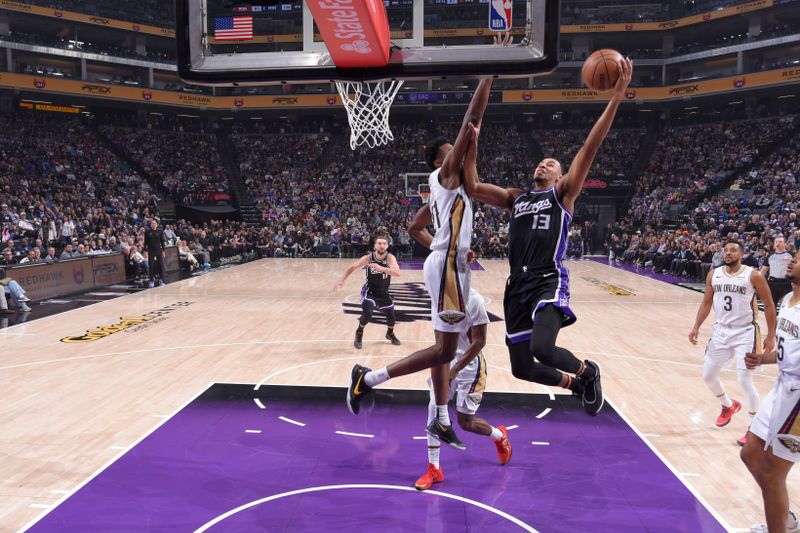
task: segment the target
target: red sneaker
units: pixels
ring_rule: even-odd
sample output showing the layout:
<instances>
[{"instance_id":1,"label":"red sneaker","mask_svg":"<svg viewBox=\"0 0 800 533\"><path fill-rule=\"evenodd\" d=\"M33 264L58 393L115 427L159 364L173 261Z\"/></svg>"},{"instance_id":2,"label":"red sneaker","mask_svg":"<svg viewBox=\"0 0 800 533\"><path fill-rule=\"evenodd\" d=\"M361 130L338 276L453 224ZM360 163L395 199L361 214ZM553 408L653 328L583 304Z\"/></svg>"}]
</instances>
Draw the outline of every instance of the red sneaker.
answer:
<instances>
[{"instance_id":1,"label":"red sneaker","mask_svg":"<svg viewBox=\"0 0 800 533\"><path fill-rule=\"evenodd\" d=\"M745 435L740 438L736 441L739 446L744 447L746 444L748 439L747 438L747 433L745 433Z\"/></svg>"},{"instance_id":2,"label":"red sneaker","mask_svg":"<svg viewBox=\"0 0 800 533\"><path fill-rule=\"evenodd\" d=\"M716 426L723 427L727 425L731 420L734 414L740 411L742 406L740 402L733 400L733 403L731 407L723 407L720 414L716 420Z\"/></svg>"},{"instance_id":3,"label":"red sneaker","mask_svg":"<svg viewBox=\"0 0 800 533\"><path fill-rule=\"evenodd\" d=\"M434 483L444 482L444 477L443 472L440 468L436 468L432 463L428 463L428 468L425 474L418 479L415 484L415 488L421 491L429 489Z\"/></svg>"},{"instance_id":4,"label":"red sneaker","mask_svg":"<svg viewBox=\"0 0 800 533\"><path fill-rule=\"evenodd\" d=\"M512 448L508 436L507 428L503 426L498 426L498 430L504 435L500 440L495 442L498 456L500 464L503 465L507 464L511 460L512 454Z\"/></svg>"}]
</instances>

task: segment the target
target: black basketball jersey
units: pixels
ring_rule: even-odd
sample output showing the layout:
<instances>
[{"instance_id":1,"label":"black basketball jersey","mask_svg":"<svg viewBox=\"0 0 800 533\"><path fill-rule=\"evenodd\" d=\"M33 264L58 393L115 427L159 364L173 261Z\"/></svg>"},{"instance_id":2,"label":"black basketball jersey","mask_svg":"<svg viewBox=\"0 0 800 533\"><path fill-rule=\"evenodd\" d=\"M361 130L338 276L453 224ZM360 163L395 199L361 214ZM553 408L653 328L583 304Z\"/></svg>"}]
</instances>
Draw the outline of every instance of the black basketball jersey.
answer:
<instances>
[{"instance_id":1,"label":"black basketball jersey","mask_svg":"<svg viewBox=\"0 0 800 533\"><path fill-rule=\"evenodd\" d=\"M551 270L559 268L566 254L569 227L572 216L559 202L555 188L539 191L530 191L521 195L514 201L509 230L509 261L512 275L524 271L534 271Z\"/></svg>"},{"instance_id":2,"label":"black basketball jersey","mask_svg":"<svg viewBox=\"0 0 800 533\"><path fill-rule=\"evenodd\" d=\"M391 276L382 272L375 270L373 271L368 265L366 273L366 283L369 291L375 294L380 294L387 293L391 282ZM370 256L370 263L376 263L383 267L388 268L389 266L388 259L389 255L388 252L383 259L378 259L376 253L372 252Z\"/></svg>"}]
</instances>

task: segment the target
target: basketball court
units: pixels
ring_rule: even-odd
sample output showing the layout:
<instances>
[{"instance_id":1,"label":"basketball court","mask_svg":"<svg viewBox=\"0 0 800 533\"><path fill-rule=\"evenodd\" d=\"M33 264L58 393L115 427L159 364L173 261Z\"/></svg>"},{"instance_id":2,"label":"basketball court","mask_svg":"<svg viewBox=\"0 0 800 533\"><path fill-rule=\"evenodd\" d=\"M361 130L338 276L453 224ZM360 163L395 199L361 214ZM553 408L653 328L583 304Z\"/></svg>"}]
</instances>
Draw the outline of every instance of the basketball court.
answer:
<instances>
[{"instance_id":1,"label":"basketball court","mask_svg":"<svg viewBox=\"0 0 800 533\"><path fill-rule=\"evenodd\" d=\"M491 530L553 531L565 527L575 531L700 531L745 530L761 520L760 492L739 460L736 439L746 430L746 417L739 415L722 431L713 425L719 407L701 380L702 347L691 347L685 335L701 298L699 293L592 261L570 261L577 324L562 331L559 343L602 363L608 404L599 417L589 418L571 397L512 378L504 341L501 298L507 267L506 261L481 261L472 283L489 301L490 323L485 354L490 366L486 399L480 413L491 423L512 426L513 460L501 468L488 440L460 431L468 450L442 450L444 482L421 494L412 487L426 465L424 430L426 411L425 374L395 379L391 388L379 388L374 407L356 417L348 413L344 400L350 369L355 362L374 367L385 365L432 341L419 263L405 262L402 277L393 282L400 318L396 331L404 346L394 347L383 339L383 325L367 325L363 351L352 347L356 319L349 305L357 300L362 280L352 278L338 294L330 290L349 260L267 259L105 301L1 330L0 347L6 355L0 369L4 390L0 476L6 501L0 520L11 531L30 525L32 531L91 531L160 529L228 531L254 530L352 530L365 516L391 531L425 528L430 531ZM755 382L762 395L772 386L775 369L758 370ZM722 377L734 396L738 391L734 372L726 371ZM711 334L707 323L700 336Z\"/></svg>"}]
</instances>

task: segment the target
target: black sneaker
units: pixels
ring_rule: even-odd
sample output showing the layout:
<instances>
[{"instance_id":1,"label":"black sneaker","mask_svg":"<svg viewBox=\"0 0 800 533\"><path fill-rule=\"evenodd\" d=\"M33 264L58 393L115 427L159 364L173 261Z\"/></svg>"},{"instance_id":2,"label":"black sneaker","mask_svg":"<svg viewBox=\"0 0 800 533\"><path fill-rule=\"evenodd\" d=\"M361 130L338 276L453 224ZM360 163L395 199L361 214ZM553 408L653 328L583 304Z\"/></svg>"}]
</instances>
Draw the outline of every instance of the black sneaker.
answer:
<instances>
[{"instance_id":1,"label":"black sneaker","mask_svg":"<svg viewBox=\"0 0 800 533\"><path fill-rule=\"evenodd\" d=\"M591 366L595 369L595 374L592 378L586 379L581 378L585 388L582 399L582 404L587 414L594 416L598 414L602 408L604 403L604 399L601 386L601 370L599 364L592 361L586 360L584 365Z\"/></svg>"},{"instance_id":2,"label":"black sneaker","mask_svg":"<svg viewBox=\"0 0 800 533\"><path fill-rule=\"evenodd\" d=\"M441 442L446 444L454 448L462 451L466 449L466 446L458 438L453 429L452 425L442 425L439 421L435 420L425 429L428 434Z\"/></svg>"},{"instance_id":3,"label":"black sneaker","mask_svg":"<svg viewBox=\"0 0 800 533\"><path fill-rule=\"evenodd\" d=\"M371 392L371 387L368 387L363 381L365 374L371 370L369 368L356 364L352 369L350 385L348 389L346 398L349 411L354 415L359 413L361 400Z\"/></svg>"},{"instance_id":4,"label":"black sneaker","mask_svg":"<svg viewBox=\"0 0 800 533\"><path fill-rule=\"evenodd\" d=\"M358 330L358 328L355 334L354 345L355 349L362 349L363 342L363 330Z\"/></svg>"},{"instance_id":5,"label":"black sneaker","mask_svg":"<svg viewBox=\"0 0 800 533\"><path fill-rule=\"evenodd\" d=\"M391 332L387 331L385 338L390 341L392 345L397 346L401 345L401 341L395 336L394 332Z\"/></svg>"}]
</instances>

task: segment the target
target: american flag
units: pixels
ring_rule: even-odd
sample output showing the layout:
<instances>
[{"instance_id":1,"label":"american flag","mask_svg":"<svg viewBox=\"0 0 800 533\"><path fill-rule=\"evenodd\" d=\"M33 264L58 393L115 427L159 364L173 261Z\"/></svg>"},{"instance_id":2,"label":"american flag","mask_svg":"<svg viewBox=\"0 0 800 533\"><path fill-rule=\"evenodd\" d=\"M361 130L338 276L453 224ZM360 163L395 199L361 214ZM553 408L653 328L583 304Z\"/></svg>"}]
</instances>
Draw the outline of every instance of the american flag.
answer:
<instances>
[{"instance_id":1,"label":"american flag","mask_svg":"<svg viewBox=\"0 0 800 533\"><path fill-rule=\"evenodd\" d=\"M215 17L214 32L215 40L249 40L253 39L253 16L236 16L234 17Z\"/></svg>"}]
</instances>

